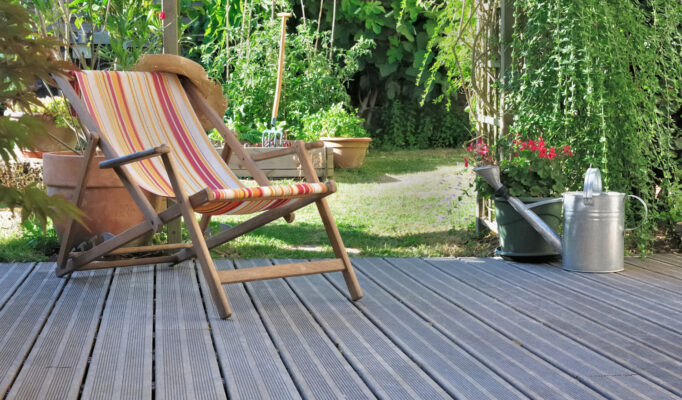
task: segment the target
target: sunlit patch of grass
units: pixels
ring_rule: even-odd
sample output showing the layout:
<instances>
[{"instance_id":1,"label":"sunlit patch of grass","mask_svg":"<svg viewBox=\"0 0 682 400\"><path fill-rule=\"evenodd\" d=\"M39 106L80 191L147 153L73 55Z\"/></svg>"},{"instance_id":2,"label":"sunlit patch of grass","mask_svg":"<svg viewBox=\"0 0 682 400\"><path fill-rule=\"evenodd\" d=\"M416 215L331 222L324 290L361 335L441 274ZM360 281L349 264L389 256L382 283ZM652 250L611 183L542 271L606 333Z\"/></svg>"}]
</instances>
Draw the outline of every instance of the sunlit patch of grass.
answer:
<instances>
[{"instance_id":1,"label":"sunlit patch of grass","mask_svg":"<svg viewBox=\"0 0 682 400\"><path fill-rule=\"evenodd\" d=\"M369 154L362 168L354 170L337 170L335 178L338 184L338 192L327 198L346 246L353 249L351 256L423 257L432 256L491 256L495 241L489 237L482 237L473 232L474 209L473 200L465 195L461 202L456 200L472 179L470 172L462 166L463 154L460 150L439 150L376 152ZM320 220L315 206L309 206L296 212L296 220L290 225L280 219L213 251L216 256L235 258L299 258L332 257L333 253ZM221 224L235 225L249 218L248 216L224 216L213 219L212 229L221 230Z\"/></svg>"}]
</instances>

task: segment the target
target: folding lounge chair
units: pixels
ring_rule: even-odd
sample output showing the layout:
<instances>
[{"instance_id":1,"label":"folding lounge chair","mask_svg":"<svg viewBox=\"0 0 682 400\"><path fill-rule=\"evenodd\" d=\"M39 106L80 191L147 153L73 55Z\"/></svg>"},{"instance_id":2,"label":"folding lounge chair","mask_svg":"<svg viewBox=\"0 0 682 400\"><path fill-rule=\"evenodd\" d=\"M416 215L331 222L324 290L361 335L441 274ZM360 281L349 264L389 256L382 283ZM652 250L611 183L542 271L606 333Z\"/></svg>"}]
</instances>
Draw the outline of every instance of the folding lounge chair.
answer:
<instances>
[{"instance_id":1,"label":"folding lounge chair","mask_svg":"<svg viewBox=\"0 0 682 400\"><path fill-rule=\"evenodd\" d=\"M99 146L107 160L99 163L99 168L113 168L145 217L145 221L86 251L71 253L74 221L69 220L58 254L57 276L81 270L159 263L175 264L194 257L198 259L221 318L228 318L231 312L222 284L338 271L342 272L353 300L361 298L362 293L325 197L337 190L334 181L320 183L303 141L295 142L291 148L271 151L270 155L260 156L258 160L294 153L298 154L307 184L272 186L265 175L239 143L236 136L209 105L192 82L175 74L150 72L77 71L73 76L53 76L89 133L88 143L72 200L80 206L90 161ZM337 259L223 271L216 271L208 250L282 217L291 222L294 211L315 202ZM152 231L159 232L163 225L179 217L184 218L192 243L185 243L124 248L125 244ZM260 213L245 222L205 239L203 233L211 215ZM209 120L225 139L225 148L220 156L211 146L192 105ZM230 170L226 161L233 154L244 164L261 187L245 187ZM104 256L135 253L159 248L176 251L173 255L130 259L106 260ZM140 189L163 197L175 199L176 203L158 214ZM204 214L201 224L197 221L195 213Z\"/></svg>"}]
</instances>

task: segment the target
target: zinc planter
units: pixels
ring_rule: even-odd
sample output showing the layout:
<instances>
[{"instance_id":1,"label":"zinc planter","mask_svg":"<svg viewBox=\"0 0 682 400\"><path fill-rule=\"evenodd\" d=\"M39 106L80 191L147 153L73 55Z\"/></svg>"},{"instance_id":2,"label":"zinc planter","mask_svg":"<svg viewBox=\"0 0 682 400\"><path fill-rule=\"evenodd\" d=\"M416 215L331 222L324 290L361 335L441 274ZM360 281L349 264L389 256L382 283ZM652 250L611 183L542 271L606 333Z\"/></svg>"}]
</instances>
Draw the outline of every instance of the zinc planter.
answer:
<instances>
[{"instance_id":1,"label":"zinc planter","mask_svg":"<svg viewBox=\"0 0 682 400\"><path fill-rule=\"evenodd\" d=\"M105 160L104 156L99 155L94 157L90 169L81 209L84 213L84 222L89 230L79 224L76 228L74 234L74 246L96 235L104 233L118 234L140 222L144 221L144 217L116 174L112 169L99 169L98 163ZM76 180L83 160L83 156L69 152L57 152L55 153L45 153L43 157L43 179L48 195L60 194L70 199L76 186ZM155 208L159 209L162 205L159 197L145 192L147 197ZM55 221L55 229L61 240L66 221ZM138 245L148 242L151 238L151 233L134 241L129 245Z\"/></svg>"},{"instance_id":2,"label":"zinc planter","mask_svg":"<svg viewBox=\"0 0 682 400\"><path fill-rule=\"evenodd\" d=\"M349 138L335 137L323 137L319 139L324 142L326 147L330 147L333 149L334 157L334 163L335 167L348 169L357 168L363 164L368 147L372 139L368 137L353 137Z\"/></svg>"},{"instance_id":3,"label":"zinc planter","mask_svg":"<svg viewBox=\"0 0 682 400\"><path fill-rule=\"evenodd\" d=\"M520 216L504 198L494 198L500 247L496 250L497 254L503 257L519 261L530 261L540 262L555 258L559 255L531 226L527 221ZM535 213L556 232L561 232L562 214L562 203L552 203L533 208ZM521 201L527 204L546 200L550 198L520 198Z\"/></svg>"}]
</instances>

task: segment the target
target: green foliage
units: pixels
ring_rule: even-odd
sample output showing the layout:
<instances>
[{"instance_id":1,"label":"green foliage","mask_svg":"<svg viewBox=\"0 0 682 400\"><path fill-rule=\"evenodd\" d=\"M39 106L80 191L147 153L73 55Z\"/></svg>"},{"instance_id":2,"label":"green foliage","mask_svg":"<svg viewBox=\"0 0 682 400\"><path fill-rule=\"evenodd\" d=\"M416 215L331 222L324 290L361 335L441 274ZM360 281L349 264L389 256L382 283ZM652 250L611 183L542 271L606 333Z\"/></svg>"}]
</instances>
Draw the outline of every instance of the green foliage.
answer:
<instances>
[{"instance_id":1,"label":"green foliage","mask_svg":"<svg viewBox=\"0 0 682 400\"><path fill-rule=\"evenodd\" d=\"M379 115L380 127L371 134L377 146L391 149L404 148L416 148L420 149L433 148L455 147L465 141L470 135L469 119L467 115L461 108L455 107L449 109L439 104L426 104L420 107L409 101L405 103L399 100L395 100L382 108Z\"/></svg>"},{"instance_id":2,"label":"green foliage","mask_svg":"<svg viewBox=\"0 0 682 400\"><path fill-rule=\"evenodd\" d=\"M224 32L209 29L199 50L202 54L201 61L214 79L221 81L228 100L227 120L243 140L260 141L260 132L270 124L276 82L280 32L279 21L270 21L265 9L255 9L253 13L251 30L242 34L242 38L234 36L235 43L231 43L229 59L213 56L225 52ZM286 121L285 129L290 139L301 139L307 136L316 136L312 133L304 133L307 118L309 127L314 119L320 121L327 115L330 119L324 123L329 130L335 122L339 122L339 110L332 111L333 106L340 103L348 105L350 100L345 87L359 67L358 59L369 52L372 42L363 38L358 39L357 43L347 50L331 49L329 33L317 34L303 25L299 25L296 34L287 34L285 66L278 120ZM315 42L318 37L320 51L316 51ZM343 132L342 129L332 128L336 132ZM229 80L224 78L229 70Z\"/></svg>"},{"instance_id":3,"label":"green foliage","mask_svg":"<svg viewBox=\"0 0 682 400\"><path fill-rule=\"evenodd\" d=\"M328 30L334 24L334 44L346 49L361 35L374 41L377 47L371 54L360 59L360 67L349 87L353 105L357 107L359 113L366 121L365 126L374 140L373 145L394 148L452 147L461 143L468 133L468 124L461 124L462 106L457 101L460 94L457 88L450 90L451 85L448 79L448 71L440 66L425 70L420 77L420 72L424 63L430 63L437 51L431 51L430 40L439 21L437 11L416 0L344 0L339 2L336 21L332 21L333 11L333 1L324 2L321 25ZM305 0L306 15L318 15L320 0ZM419 85L421 81L429 89L425 92ZM447 16L448 23L453 19ZM444 101L434 104L438 99Z\"/></svg>"},{"instance_id":4,"label":"green foliage","mask_svg":"<svg viewBox=\"0 0 682 400\"><path fill-rule=\"evenodd\" d=\"M321 137L365 137L368 135L362 124L363 120L353 113L350 113L344 108L343 103L338 103L327 109L323 109L313 114L311 114L303 118L303 139L306 141L317 141Z\"/></svg>"},{"instance_id":5,"label":"green foliage","mask_svg":"<svg viewBox=\"0 0 682 400\"><path fill-rule=\"evenodd\" d=\"M59 44L56 40L45 38L35 38L30 28L30 17L27 11L20 5L18 0L13 0L0 3L0 82L0 104L14 104L27 109L40 103L30 88L35 86L36 78L50 81L50 74L71 66L54 60L53 55ZM22 207L22 219L34 216L42 226L46 226L47 217L55 217L66 212L77 217L81 216L77 208L71 203L59 196L48 196L34 185L19 189L0 185L0 203L11 208ZM4 162L8 162L14 158L14 145L31 148L32 136L43 134L41 121L28 115L15 120L8 117L0 117L0 156Z\"/></svg>"},{"instance_id":6,"label":"green foliage","mask_svg":"<svg viewBox=\"0 0 682 400\"><path fill-rule=\"evenodd\" d=\"M45 229L35 219L28 219L23 221L21 228L21 235L0 235L0 262L43 261L54 255L58 251L60 243L55 231L52 227Z\"/></svg>"},{"instance_id":7,"label":"green foliage","mask_svg":"<svg viewBox=\"0 0 682 400\"><path fill-rule=\"evenodd\" d=\"M516 23L513 50L516 66L511 76L508 105L515 112L514 127L520 133L569 144L579 156L567 161L572 170L583 171L590 166L601 168L605 185L609 190L635 194L645 199L653 212L645 229L633 232L641 249L646 249L653 239L653 231L658 228L669 228L681 219L682 190L680 161L672 150L673 139L682 134L673 117L682 107L682 3L663 0L634 1L580 0L569 2L557 0L524 0L516 2Z\"/></svg>"}]
</instances>

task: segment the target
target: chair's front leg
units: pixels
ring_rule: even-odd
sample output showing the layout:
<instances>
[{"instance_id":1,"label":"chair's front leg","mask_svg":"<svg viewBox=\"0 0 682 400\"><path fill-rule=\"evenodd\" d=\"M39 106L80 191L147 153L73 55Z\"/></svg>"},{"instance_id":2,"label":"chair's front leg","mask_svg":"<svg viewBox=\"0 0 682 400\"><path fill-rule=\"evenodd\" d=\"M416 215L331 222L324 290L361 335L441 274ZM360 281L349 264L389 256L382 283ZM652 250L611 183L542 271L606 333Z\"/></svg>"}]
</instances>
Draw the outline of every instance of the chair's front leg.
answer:
<instances>
[{"instance_id":1,"label":"chair's front leg","mask_svg":"<svg viewBox=\"0 0 682 400\"><path fill-rule=\"evenodd\" d=\"M83 155L83 159L82 164L73 194L71 200L79 208L84 198L84 194L87 184L87 179L91 162L96 151L99 141L98 137L90 135L88 139L88 143ZM70 272L67 267L68 256L72 246L75 224L74 218L69 216L63 233L57 260L57 265L56 274L60 277Z\"/></svg>"},{"instance_id":2,"label":"chair's front leg","mask_svg":"<svg viewBox=\"0 0 682 400\"><path fill-rule=\"evenodd\" d=\"M316 201L316 205L324 225L332 247L337 258L339 258L343 261L345 268L342 272L347 286L353 300L359 299L364 295L360 287L352 265L329 206L325 197ZM306 180L310 183L319 183L319 178L305 147L304 141L296 141L295 145Z\"/></svg>"},{"instance_id":3,"label":"chair's front leg","mask_svg":"<svg viewBox=\"0 0 682 400\"><path fill-rule=\"evenodd\" d=\"M175 172L176 170L173 160L169 152L161 155L167 173L175 194L176 199L182 211L183 218L185 221L187 229L195 249L196 254L213 299L221 318L228 318L232 312L223 289L202 232L197 221L188 196L184 190Z\"/></svg>"}]
</instances>

